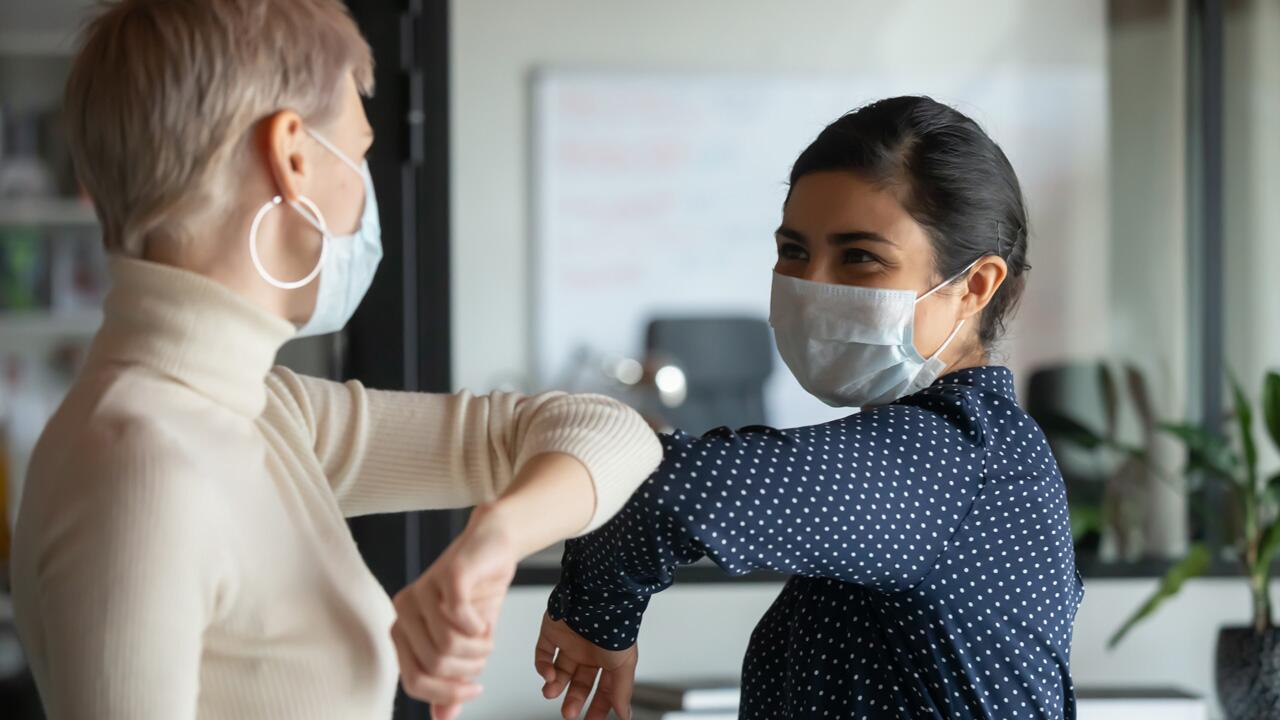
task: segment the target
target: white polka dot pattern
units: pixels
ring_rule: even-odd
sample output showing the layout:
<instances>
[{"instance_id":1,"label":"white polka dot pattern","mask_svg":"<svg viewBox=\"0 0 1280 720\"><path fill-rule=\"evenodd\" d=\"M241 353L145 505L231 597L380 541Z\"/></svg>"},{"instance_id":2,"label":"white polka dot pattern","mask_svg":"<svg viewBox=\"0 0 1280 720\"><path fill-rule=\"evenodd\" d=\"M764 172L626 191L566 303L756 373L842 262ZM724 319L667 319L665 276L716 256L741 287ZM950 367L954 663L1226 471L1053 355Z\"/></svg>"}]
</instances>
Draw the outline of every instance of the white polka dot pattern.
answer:
<instances>
[{"instance_id":1,"label":"white polka dot pattern","mask_svg":"<svg viewBox=\"0 0 1280 720\"><path fill-rule=\"evenodd\" d=\"M561 581L551 595L549 611L599 646L618 650L633 645L648 598L671 584L675 567L707 556L732 575L766 568L793 575L753 633L744 663L742 718L1074 718L1075 712L1069 665L1072 624L1083 593L1072 548L1063 482L1042 432L1016 404L1011 373L1004 367L978 367L949 374L918 394L823 425L784 430L752 426L735 432L722 427L696 439L679 432L664 439L665 461L615 518L596 531L567 543Z\"/></svg>"}]
</instances>

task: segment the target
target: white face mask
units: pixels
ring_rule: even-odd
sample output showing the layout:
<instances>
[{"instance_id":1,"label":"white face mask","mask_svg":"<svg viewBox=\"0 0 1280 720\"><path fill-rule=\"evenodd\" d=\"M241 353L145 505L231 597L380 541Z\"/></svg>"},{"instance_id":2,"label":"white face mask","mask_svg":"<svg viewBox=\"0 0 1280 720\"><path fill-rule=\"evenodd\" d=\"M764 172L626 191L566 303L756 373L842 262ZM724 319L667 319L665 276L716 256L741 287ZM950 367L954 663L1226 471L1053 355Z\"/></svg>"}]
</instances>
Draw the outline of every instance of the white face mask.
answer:
<instances>
[{"instance_id":1,"label":"white face mask","mask_svg":"<svg viewBox=\"0 0 1280 720\"><path fill-rule=\"evenodd\" d=\"M262 264L257 249L257 231L263 217L283 201L278 195L263 206L254 218L249 237L250 255L257 271L266 282L283 289L295 289L305 286L319 276L320 280L315 308L311 317L298 331L298 337L304 337L337 332L346 326L370 286L383 254L376 197L367 162L359 166L330 142L314 131L307 129L311 136L361 177L364 190L364 206L359 226L352 234L335 236L329 232L323 216L313 202L303 195L296 201L289 201L289 205L306 219L322 236L321 256L315 267L306 277L296 281L282 281L271 275Z\"/></svg>"},{"instance_id":2,"label":"white face mask","mask_svg":"<svg viewBox=\"0 0 1280 720\"><path fill-rule=\"evenodd\" d=\"M960 273L917 298L912 290L895 290L811 282L773 273L770 320L781 356L801 385L810 393L833 407L862 407L889 403L930 386L946 367L939 357L965 324L962 319L933 356L925 360L914 347L913 334L915 305L972 268L977 260Z\"/></svg>"}]
</instances>

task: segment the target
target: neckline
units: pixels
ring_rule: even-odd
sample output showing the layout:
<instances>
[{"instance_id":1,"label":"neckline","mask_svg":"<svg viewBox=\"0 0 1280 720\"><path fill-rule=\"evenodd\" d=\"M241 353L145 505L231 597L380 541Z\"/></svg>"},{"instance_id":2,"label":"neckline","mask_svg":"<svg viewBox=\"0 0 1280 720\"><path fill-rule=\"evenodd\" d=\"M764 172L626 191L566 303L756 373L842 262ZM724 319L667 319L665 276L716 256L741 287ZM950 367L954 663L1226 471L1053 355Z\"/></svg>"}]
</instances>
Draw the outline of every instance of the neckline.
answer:
<instances>
[{"instance_id":1,"label":"neckline","mask_svg":"<svg viewBox=\"0 0 1280 720\"><path fill-rule=\"evenodd\" d=\"M90 363L119 363L147 367L236 412L252 418L260 415L266 404L265 379L281 346L297 333L293 324L256 306L226 286L198 274L158 263L117 256L109 260L113 286L104 304L104 320L90 351Z\"/></svg>"}]
</instances>

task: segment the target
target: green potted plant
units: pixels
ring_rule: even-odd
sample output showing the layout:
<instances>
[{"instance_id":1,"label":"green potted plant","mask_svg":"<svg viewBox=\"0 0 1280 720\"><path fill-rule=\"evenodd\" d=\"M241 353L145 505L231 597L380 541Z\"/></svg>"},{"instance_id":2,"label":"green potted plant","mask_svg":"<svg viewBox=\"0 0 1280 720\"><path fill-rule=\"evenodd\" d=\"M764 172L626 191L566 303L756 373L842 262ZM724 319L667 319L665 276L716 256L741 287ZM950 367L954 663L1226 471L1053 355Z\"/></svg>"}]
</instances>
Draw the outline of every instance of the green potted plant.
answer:
<instances>
[{"instance_id":1,"label":"green potted plant","mask_svg":"<svg viewBox=\"0 0 1280 720\"><path fill-rule=\"evenodd\" d=\"M1216 652L1216 681L1219 698L1230 720L1280 717L1280 631L1273 622L1270 585L1272 565L1280 545L1280 472L1264 479L1259 472L1255 412L1240 386L1233 378L1231 385L1233 402L1225 432L1213 433L1191 423L1163 423L1160 428L1180 439L1188 451L1187 473L1220 487L1234 521L1226 525L1238 565L1249 586L1252 602L1252 622L1246 626L1220 628ZM1211 553L1203 544L1192 544L1185 557L1171 567L1153 594L1128 618L1109 640L1108 647L1115 647L1135 625L1151 615L1165 601L1176 594L1188 579L1203 575L1211 565ZM1272 443L1280 449L1280 373L1267 373L1262 388L1262 422ZM1076 423L1063 421L1084 442L1107 443ZM1119 448L1137 457L1142 455L1139 448Z\"/></svg>"}]
</instances>

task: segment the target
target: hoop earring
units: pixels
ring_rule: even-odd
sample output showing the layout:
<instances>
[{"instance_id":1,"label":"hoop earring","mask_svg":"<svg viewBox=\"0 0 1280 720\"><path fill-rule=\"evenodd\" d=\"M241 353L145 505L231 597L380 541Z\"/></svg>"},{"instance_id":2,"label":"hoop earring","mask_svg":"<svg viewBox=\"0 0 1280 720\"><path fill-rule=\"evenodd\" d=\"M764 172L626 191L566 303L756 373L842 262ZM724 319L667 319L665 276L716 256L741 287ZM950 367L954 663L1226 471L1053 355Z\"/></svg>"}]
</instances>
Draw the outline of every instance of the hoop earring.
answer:
<instances>
[{"instance_id":1,"label":"hoop earring","mask_svg":"<svg viewBox=\"0 0 1280 720\"><path fill-rule=\"evenodd\" d=\"M294 281L282 281L271 275L265 268L260 259L257 246L257 234L262 219L271 211L282 203L283 198L277 195L261 207L252 222L248 240L251 259L257 271L264 280L275 287L288 290L300 288L312 282L318 275L327 258L329 233L324 219L317 206L305 196L299 196L298 201L313 214L314 218L308 216L293 200L288 203L322 234L322 248L320 258L311 272L302 279Z\"/></svg>"}]
</instances>

